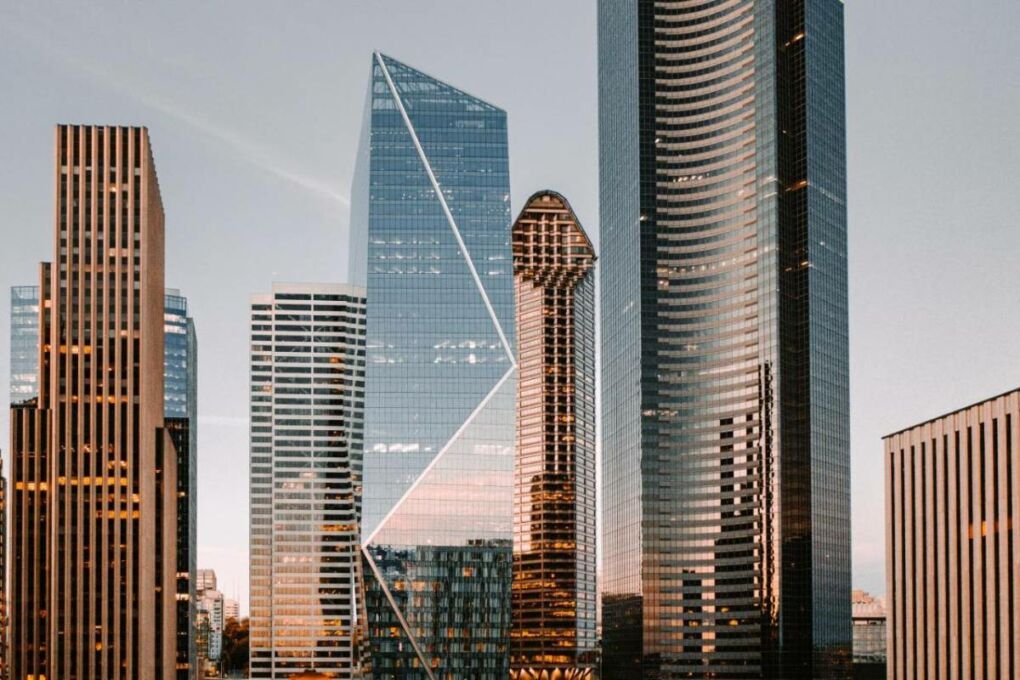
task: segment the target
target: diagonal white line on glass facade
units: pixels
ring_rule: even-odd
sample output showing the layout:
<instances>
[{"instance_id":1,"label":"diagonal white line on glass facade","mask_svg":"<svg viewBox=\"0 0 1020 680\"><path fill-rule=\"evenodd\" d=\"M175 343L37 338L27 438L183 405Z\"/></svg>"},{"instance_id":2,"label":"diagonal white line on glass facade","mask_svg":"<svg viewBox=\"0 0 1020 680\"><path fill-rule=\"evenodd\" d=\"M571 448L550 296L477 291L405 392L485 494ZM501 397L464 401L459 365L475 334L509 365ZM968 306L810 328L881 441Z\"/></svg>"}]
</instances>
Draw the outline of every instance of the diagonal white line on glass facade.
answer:
<instances>
[{"instance_id":1,"label":"diagonal white line on glass facade","mask_svg":"<svg viewBox=\"0 0 1020 680\"><path fill-rule=\"evenodd\" d=\"M430 164L390 73L380 52L376 52L375 56L385 78L389 89L424 167L445 215L449 223L481 296L509 359L512 365L516 368L516 360L511 346L506 337L496 314L482 283L468 249L463 239L437 179Z\"/></svg>"},{"instance_id":2,"label":"diagonal white line on glass facade","mask_svg":"<svg viewBox=\"0 0 1020 680\"><path fill-rule=\"evenodd\" d=\"M408 623L397 605L381 572L366 547L362 547L362 552L391 607L421 663L423 668L431 680L435 680L435 677L431 669L430 664L426 661L425 656L412 632Z\"/></svg>"},{"instance_id":3,"label":"diagonal white line on glass facade","mask_svg":"<svg viewBox=\"0 0 1020 680\"><path fill-rule=\"evenodd\" d=\"M380 521L372 532L362 542L363 547L371 544L375 537L385 526L388 521L392 517L437 464L451 448L493 397L513 374L516 369L516 365L510 368L476 407L468 417L458 428L447 442L384 517Z\"/></svg>"}]
</instances>

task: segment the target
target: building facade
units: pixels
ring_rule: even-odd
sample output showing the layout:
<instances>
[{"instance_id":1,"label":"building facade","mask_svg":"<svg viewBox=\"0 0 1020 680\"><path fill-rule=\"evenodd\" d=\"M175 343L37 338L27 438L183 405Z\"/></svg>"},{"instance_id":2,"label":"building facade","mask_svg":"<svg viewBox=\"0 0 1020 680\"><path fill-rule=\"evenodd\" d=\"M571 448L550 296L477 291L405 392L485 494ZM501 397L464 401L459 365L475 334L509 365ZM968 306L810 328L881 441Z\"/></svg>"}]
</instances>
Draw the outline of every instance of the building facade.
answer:
<instances>
[{"instance_id":1,"label":"building facade","mask_svg":"<svg viewBox=\"0 0 1020 680\"><path fill-rule=\"evenodd\" d=\"M604 667L607 677L831 678L848 676L851 642L843 3L839 0L692 2L688 0L599 0L599 47L604 548L603 575Z\"/></svg>"},{"instance_id":2,"label":"building facade","mask_svg":"<svg viewBox=\"0 0 1020 680\"><path fill-rule=\"evenodd\" d=\"M276 284L270 294L254 296L251 303L250 462L250 678L288 678L301 671L315 669L339 678L361 677L364 628L360 542L364 387L365 300L362 287L326 284Z\"/></svg>"},{"instance_id":3,"label":"building facade","mask_svg":"<svg viewBox=\"0 0 1020 680\"><path fill-rule=\"evenodd\" d=\"M164 303L164 410L166 430L170 434L177 456L177 531L176 600L178 628L177 633L177 680L193 679L195 666L194 619L195 590L190 577L196 572L197 540L197 338L193 319L188 315L187 300L178 290L167 289ZM11 289L11 386L12 404L23 403L38 397L39 351L39 286L18 286Z\"/></svg>"},{"instance_id":4,"label":"building facade","mask_svg":"<svg viewBox=\"0 0 1020 680\"><path fill-rule=\"evenodd\" d=\"M177 455L177 528L176 546L177 562L176 570L177 618L177 680L188 680L196 677L197 666L194 628L196 591L193 578L197 568L197 338L194 319L189 315L187 299L178 290L168 289L165 296L164 331L164 411L167 429L171 435Z\"/></svg>"},{"instance_id":5,"label":"building facade","mask_svg":"<svg viewBox=\"0 0 1020 680\"><path fill-rule=\"evenodd\" d=\"M440 677L506 678L508 671L511 559L511 510L516 379L506 114L501 109L377 52L373 57L370 84L352 194L351 275L368 283L364 536L368 618L374 677L430 679Z\"/></svg>"},{"instance_id":6,"label":"building facade","mask_svg":"<svg viewBox=\"0 0 1020 680\"><path fill-rule=\"evenodd\" d=\"M175 562L176 518L176 459L163 411L164 217L148 134L144 128L61 125L56 129L54 264L43 263L40 274L38 399L14 405L11 412L12 498L11 670L13 677L146 680L175 678L176 650Z\"/></svg>"},{"instance_id":7,"label":"building facade","mask_svg":"<svg viewBox=\"0 0 1020 680\"><path fill-rule=\"evenodd\" d=\"M196 606L205 614L204 620L207 624L208 628L206 640L205 653L206 668L216 668L222 654L223 640L223 631L225 623L224 608L224 596L219 590L204 590L201 595Z\"/></svg>"},{"instance_id":8,"label":"building facade","mask_svg":"<svg viewBox=\"0 0 1020 680\"><path fill-rule=\"evenodd\" d=\"M29 286L16 286L11 288L10 327L11 338L10 353L10 403L14 405L24 403L39 396L38 376L39 372L39 288L36 284Z\"/></svg>"},{"instance_id":9,"label":"building facade","mask_svg":"<svg viewBox=\"0 0 1020 680\"><path fill-rule=\"evenodd\" d=\"M195 582L196 591L200 593L206 590L217 590L218 584L216 573L214 569L198 569L196 573Z\"/></svg>"},{"instance_id":10,"label":"building facade","mask_svg":"<svg viewBox=\"0 0 1020 680\"><path fill-rule=\"evenodd\" d=\"M887 675L886 657L887 641L886 608L883 600L872 596L864 591L854 590L852 594L853 652L853 680L885 680Z\"/></svg>"},{"instance_id":11,"label":"building facade","mask_svg":"<svg viewBox=\"0 0 1020 680\"><path fill-rule=\"evenodd\" d=\"M240 619L240 610L239 603L237 600L229 598L225 598L224 603L224 617L225 621L231 619Z\"/></svg>"},{"instance_id":12,"label":"building facade","mask_svg":"<svg viewBox=\"0 0 1020 680\"><path fill-rule=\"evenodd\" d=\"M888 593L888 664L890 680L913 678L1016 678L1020 672L1020 525L1015 519L1020 502L1020 441L1017 437L1020 418L1020 390L1016 390L914 426L883 438L886 494L886 573Z\"/></svg>"},{"instance_id":13,"label":"building facade","mask_svg":"<svg viewBox=\"0 0 1020 680\"><path fill-rule=\"evenodd\" d=\"M519 368L513 514L514 533L510 660L511 678L526 680L592 678L597 665L595 533L596 515L596 482L594 248L565 198L546 190L530 197L512 229Z\"/></svg>"}]
</instances>

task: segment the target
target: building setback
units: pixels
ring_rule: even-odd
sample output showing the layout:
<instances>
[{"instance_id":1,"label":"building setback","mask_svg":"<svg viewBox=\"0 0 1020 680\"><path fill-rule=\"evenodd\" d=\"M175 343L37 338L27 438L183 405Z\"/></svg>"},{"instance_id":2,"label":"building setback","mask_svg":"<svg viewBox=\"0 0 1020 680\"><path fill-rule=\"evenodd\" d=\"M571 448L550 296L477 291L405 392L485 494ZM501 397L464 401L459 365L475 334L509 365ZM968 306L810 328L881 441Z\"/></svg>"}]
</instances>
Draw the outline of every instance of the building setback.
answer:
<instances>
[{"instance_id":1,"label":"building setback","mask_svg":"<svg viewBox=\"0 0 1020 680\"><path fill-rule=\"evenodd\" d=\"M564 197L545 190L528 199L512 230L519 369L513 514L514 528L510 660L510 677L521 680L581 679L592 678L597 664L595 554L596 495L595 484L595 351L594 248Z\"/></svg>"},{"instance_id":2,"label":"building setback","mask_svg":"<svg viewBox=\"0 0 1020 680\"><path fill-rule=\"evenodd\" d=\"M250 448L250 677L278 679L314 669L338 678L361 677L364 627L360 541L364 381L365 298L362 287L325 284L275 284L271 293L251 298ZM218 594L218 628L211 633L209 657L215 656L222 625L223 597Z\"/></svg>"},{"instance_id":3,"label":"building setback","mask_svg":"<svg viewBox=\"0 0 1020 680\"><path fill-rule=\"evenodd\" d=\"M842 678L848 676L851 650L849 455L843 9L842 0L726 0L600 0L598 6L602 351L604 673L608 677Z\"/></svg>"},{"instance_id":4,"label":"building setback","mask_svg":"<svg viewBox=\"0 0 1020 680\"><path fill-rule=\"evenodd\" d=\"M1015 514L1020 506L1020 390L1016 390L920 424L885 437L886 529L886 574L889 597L887 660L890 680L914 678L1017 678L1020 668L1020 525Z\"/></svg>"},{"instance_id":5,"label":"building setback","mask_svg":"<svg viewBox=\"0 0 1020 680\"><path fill-rule=\"evenodd\" d=\"M370 85L352 192L352 240L350 272L367 283L364 555L373 676L378 679L423 680L451 677L504 680L508 675L514 416L516 382L506 113L494 106L378 52L373 56Z\"/></svg>"},{"instance_id":6,"label":"building setback","mask_svg":"<svg viewBox=\"0 0 1020 680\"><path fill-rule=\"evenodd\" d=\"M146 680L175 678L176 643L175 570L176 512L176 456L163 414L164 215L148 134L142 127L59 126L56 130L54 264L42 264L40 276L40 336L38 397L12 406L11 593L11 671L13 677Z\"/></svg>"}]
</instances>

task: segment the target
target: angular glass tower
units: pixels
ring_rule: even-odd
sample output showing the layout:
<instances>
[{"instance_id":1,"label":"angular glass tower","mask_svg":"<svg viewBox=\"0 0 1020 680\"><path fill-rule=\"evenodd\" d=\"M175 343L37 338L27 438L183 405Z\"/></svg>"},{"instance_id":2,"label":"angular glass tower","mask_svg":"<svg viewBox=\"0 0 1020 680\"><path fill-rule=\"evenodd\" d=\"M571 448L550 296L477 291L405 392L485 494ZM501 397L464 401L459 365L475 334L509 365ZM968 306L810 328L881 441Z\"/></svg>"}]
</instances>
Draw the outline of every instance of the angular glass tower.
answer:
<instances>
[{"instance_id":1,"label":"angular glass tower","mask_svg":"<svg viewBox=\"0 0 1020 680\"><path fill-rule=\"evenodd\" d=\"M511 506L516 378L506 114L502 110L377 52L373 58L370 87L353 189L351 274L367 282L365 473L363 546L366 560L368 617L375 678L507 678L511 563Z\"/></svg>"},{"instance_id":2,"label":"angular glass tower","mask_svg":"<svg viewBox=\"0 0 1020 680\"><path fill-rule=\"evenodd\" d=\"M599 20L604 496L604 666L606 677L843 678L849 674L850 620L849 465L843 7L841 0L731 0L723 3L682 0L599 0Z\"/></svg>"}]
</instances>

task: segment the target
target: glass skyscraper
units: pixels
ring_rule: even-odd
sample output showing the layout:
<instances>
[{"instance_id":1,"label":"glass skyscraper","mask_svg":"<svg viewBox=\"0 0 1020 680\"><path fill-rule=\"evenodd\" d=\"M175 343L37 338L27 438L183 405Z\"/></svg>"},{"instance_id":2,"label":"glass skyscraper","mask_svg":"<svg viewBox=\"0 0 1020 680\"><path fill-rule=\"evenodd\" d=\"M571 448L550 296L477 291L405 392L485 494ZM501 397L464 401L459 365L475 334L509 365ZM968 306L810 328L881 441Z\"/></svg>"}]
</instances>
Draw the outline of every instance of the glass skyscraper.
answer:
<instances>
[{"instance_id":1,"label":"glass skyscraper","mask_svg":"<svg viewBox=\"0 0 1020 680\"><path fill-rule=\"evenodd\" d=\"M373 57L362 139L353 188L351 274L367 282L365 473L363 549L367 566L366 604L375 678L507 678L511 569L511 511L516 373L506 113L496 107L378 52Z\"/></svg>"},{"instance_id":2,"label":"glass skyscraper","mask_svg":"<svg viewBox=\"0 0 1020 680\"><path fill-rule=\"evenodd\" d=\"M197 338L194 321L189 315L187 298L175 289L167 289L164 304L164 411L166 426L174 442L177 455L177 621L177 674L178 680L188 680L195 677L197 663L194 631L191 623L195 618L196 592L193 577L197 569Z\"/></svg>"},{"instance_id":3,"label":"glass skyscraper","mask_svg":"<svg viewBox=\"0 0 1020 680\"><path fill-rule=\"evenodd\" d=\"M10 404L19 404L38 397L39 393L38 379L39 351L39 285L32 286L16 286L11 288L10 332L11 336L10 355Z\"/></svg>"},{"instance_id":4,"label":"glass skyscraper","mask_svg":"<svg viewBox=\"0 0 1020 680\"><path fill-rule=\"evenodd\" d=\"M849 461L843 6L841 0L732 0L721 2L678 0L599 0L600 161L602 292L604 543L603 581L604 665L605 677L843 678L849 676L850 618Z\"/></svg>"}]
</instances>

